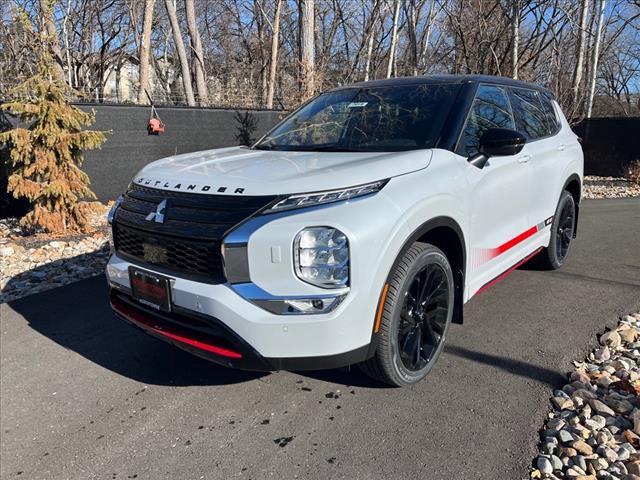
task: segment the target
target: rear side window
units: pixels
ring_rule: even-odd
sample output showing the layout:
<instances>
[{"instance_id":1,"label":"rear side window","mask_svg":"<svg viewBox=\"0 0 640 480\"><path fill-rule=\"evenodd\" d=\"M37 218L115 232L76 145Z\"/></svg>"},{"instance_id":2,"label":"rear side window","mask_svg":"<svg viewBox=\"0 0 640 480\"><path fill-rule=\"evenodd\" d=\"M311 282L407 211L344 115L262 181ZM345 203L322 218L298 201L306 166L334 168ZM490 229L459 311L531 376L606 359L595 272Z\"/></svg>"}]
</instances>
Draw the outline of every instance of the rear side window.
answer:
<instances>
[{"instance_id":1,"label":"rear side window","mask_svg":"<svg viewBox=\"0 0 640 480\"><path fill-rule=\"evenodd\" d=\"M490 85L480 85L477 91L456 149L456 153L465 156L469 156L478 152L480 138L485 131L491 128L498 128L515 129L513 116L506 91L501 87Z\"/></svg>"},{"instance_id":2,"label":"rear side window","mask_svg":"<svg viewBox=\"0 0 640 480\"><path fill-rule=\"evenodd\" d=\"M532 90L517 88L512 88L512 102L517 124L518 124L518 130L526 136L528 140L535 140L549 135L550 131L547 123L547 119L537 92Z\"/></svg>"},{"instance_id":3,"label":"rear side window","mask_svg":"<svg viewBox=\"0 0 640 480\"><path fill-rule=\"evenodd\" d=\"M553 99L550 94L544 93L540 93L539 96L543 110L545 114L551 135L557 133L560 129L560 123L556 112L553 105Z\"/></svg>"}]
</instances>

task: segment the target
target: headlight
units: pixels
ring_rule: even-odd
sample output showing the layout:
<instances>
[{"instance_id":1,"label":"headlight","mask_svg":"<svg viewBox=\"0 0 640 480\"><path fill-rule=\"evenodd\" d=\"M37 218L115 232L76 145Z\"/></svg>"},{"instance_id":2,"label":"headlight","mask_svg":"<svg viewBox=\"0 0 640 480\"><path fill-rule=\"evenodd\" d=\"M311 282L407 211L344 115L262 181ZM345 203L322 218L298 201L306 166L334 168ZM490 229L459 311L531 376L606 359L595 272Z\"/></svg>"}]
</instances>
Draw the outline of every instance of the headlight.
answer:
<instances>
[{"instance_id":1,"label":"headlight","mask_svg":"<svg viewBox=\"0 0 640 480\"><path fill-rule=\"evenodd\" d=\"M120 206L123 200L123 195L120 195L115 201L111 208L110 209L107 216L108 223L110 226L113 222L117 210Z\"/></svg>"},{"instance_id":2,"label":"headlight","mask_svg":"<svg viewBox=\"0 0 640 480\"><path fill-rule=\"evenodd\" d=\"M376 182L343 189L303 194L291 195L280 201L263 213L270 213L299 208L346 200L364 196L380 191L389 180L382 180Z\"/></svg>"},{"instance_id":3,"label":"headlight","mask_svg":"<svg viewBox=\"0 0 640 480\"><path fill-rule=\"evenodd\" d=\"M297 234L294 243L294 254L296 275L305 282L324 288L340 288L348 285L349 279L349 247L347 238L344 233L334 228L326 227L312 227L303 230Z\"/></svg>"}]
</instances>

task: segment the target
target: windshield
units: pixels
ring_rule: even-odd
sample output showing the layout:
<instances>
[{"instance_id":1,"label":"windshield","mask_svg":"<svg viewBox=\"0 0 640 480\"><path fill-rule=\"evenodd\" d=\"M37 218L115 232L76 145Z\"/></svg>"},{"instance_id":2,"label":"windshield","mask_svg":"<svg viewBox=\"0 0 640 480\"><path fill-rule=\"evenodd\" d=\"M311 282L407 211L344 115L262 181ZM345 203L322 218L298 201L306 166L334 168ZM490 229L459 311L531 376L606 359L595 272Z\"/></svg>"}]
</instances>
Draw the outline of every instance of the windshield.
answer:
<instances>
[{"instance_id":1,"label":"windshield","mask_svg":"<svg viewBox=\"0 0 640 480\"><path fill-rule=\"evenodd\" d=\"M395 151L432 148L440 134L442 126L459 88L458 84L417 84L379 87L343 89L322 94L302 107L265 136L254 148L266 150L321 151L354 151L359 152L382 151Z\"/></svg>"}]
</instances>

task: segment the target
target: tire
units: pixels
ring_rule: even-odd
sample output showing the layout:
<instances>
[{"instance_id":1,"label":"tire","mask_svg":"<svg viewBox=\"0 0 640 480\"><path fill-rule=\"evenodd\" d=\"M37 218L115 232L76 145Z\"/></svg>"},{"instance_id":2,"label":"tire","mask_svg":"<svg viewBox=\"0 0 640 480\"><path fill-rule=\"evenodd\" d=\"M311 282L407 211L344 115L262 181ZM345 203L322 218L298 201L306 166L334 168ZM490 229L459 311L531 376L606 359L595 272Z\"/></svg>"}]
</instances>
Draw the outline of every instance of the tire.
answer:
<instances>
[{"instance_id":1,"label":"tire","mask_svg":"<svg viewBox=\"0 0 640 480\"><path fill-rule=\"evenodd\" d=\"M443 252L433 245L416 242L404 254L391 273L378 333L378 341L374 356L360 365L361 370L370 377L396 387L408 386L419 382L430 372L442 351L453 315L455 286L453 273L448 260Z\"/></svg>"},{"instance_id":2,"label":"tire","mask_svg":"<svg viewBox=\"0 0 640 480\"><path fill-rule=\"evenodd\" d=\"M560 197L556 211L554 215L551 227L551 235L549 245L540 253L538 258L543 269L554 270L561 268L564 264L568 255L575 230L576 207L573 197L568 191L563 191Z\"/></svg>"}]
</instances>

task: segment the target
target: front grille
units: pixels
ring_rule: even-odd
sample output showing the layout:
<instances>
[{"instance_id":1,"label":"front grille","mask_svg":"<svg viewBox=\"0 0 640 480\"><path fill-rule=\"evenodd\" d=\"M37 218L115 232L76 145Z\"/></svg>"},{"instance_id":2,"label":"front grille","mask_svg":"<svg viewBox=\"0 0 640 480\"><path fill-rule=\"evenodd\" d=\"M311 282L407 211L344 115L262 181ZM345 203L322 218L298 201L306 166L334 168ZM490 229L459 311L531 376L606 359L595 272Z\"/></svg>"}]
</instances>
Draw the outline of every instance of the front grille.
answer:
<instances>
[{"instance_id":1,"label":"front grille","mask_svg":"<svg viewBox=\"0 0 640 480\"><path fill-rule=\"evenodd\" d=\"M120 225L116 231L116 241L118 251L126 255L140 259L152 264L169 269L189 272L199 274L220 274L222 267L219 252L220 246L219 242L194 242L166 237L150 236L140 231Z\"/></svg>"},{"instance_id":2,"label":"front grille","mask_svg":"<svg viewBox=\"0 0 640 480\"><path fill-rule=\"evenodd\" d=\"M153 267L167 270L171 273L182 273L197 277L212 284L224 281L223 267L221 255L221 245L224 235L241 222L274 201L277 197L269 196L231 196L198 194L166 191L139 186L134 184L127 191L117 212L113 227L113 236L116 251L122 256ZM155 212L158 204L167 200L164 223L160 223L146 219L149 214Z\"/></svg>"}]
</instances>

